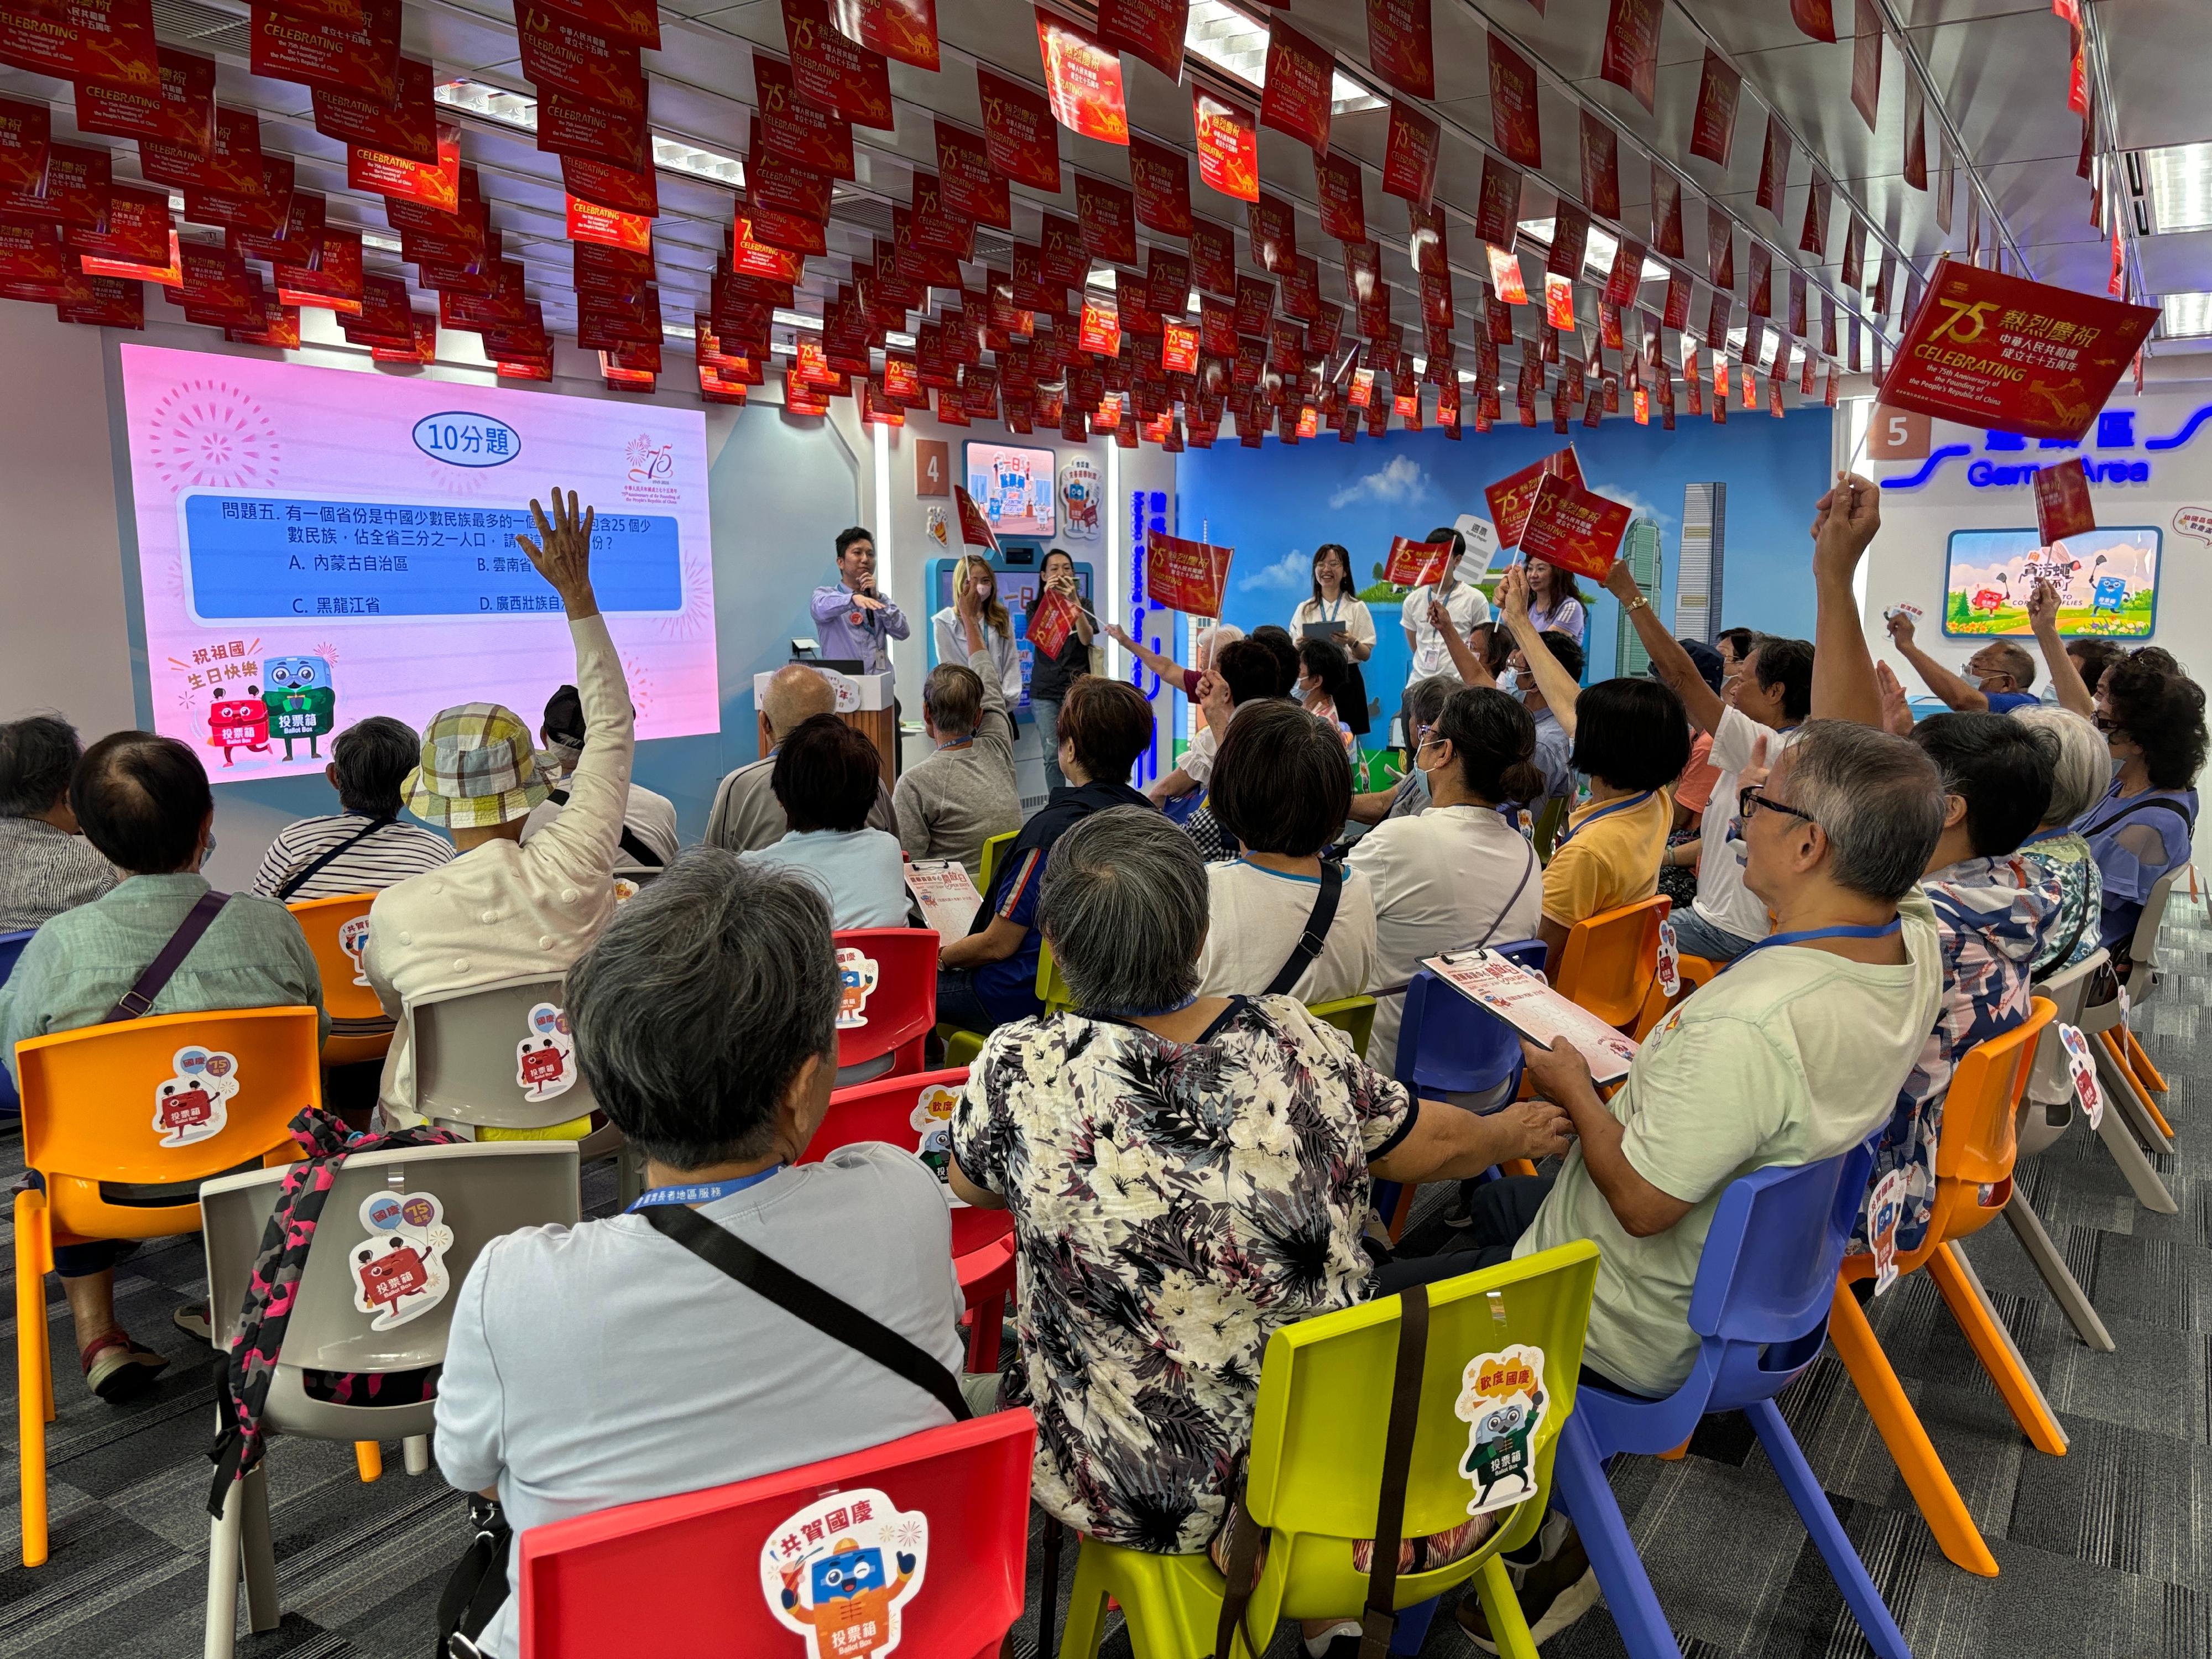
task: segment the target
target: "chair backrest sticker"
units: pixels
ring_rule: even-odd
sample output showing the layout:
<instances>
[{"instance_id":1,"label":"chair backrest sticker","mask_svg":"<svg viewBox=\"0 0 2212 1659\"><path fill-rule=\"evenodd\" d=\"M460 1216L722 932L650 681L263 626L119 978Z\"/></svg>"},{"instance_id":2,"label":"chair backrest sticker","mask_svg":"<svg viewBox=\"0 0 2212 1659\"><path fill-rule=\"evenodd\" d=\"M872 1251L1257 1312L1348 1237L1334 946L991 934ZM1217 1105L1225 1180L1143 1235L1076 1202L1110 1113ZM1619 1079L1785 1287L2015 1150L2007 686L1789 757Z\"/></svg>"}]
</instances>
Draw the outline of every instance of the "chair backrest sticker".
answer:
<instances>
[{"instance_id":1,"label":"chair backrest sticker","mask_svg":"<svg viewBox=\"0 0 2212 1659\"><path fill-rule=\"evenodd\" d=\"M1459 1472L1476 1487L1467 1512L1477 1515L1516 1505L1538 1492L1533 1440L1548 1405L1543 1385L1544 1355L1540 1347L1516 1344L1498 1352L1477 1354L1466 1366L1455 1413L1470 1425L1468 1445Z\"/></svg>"},{"instance_id":2,"label":"chair backrest sticker","mask_svg":"<svg viewBox=\"0 0 2212 1659\"><path fill-rule=\"evenodd\" d=\"M613 878L614 896L617 905L622 904L636 896L641 890L640 884L627 877L617 876Z\"/></svg>"},{"instance_id":3,"label":"chair backrest sticker","mask_svg":"<svg viewBox=\"0 0 2212 1659\"><path fill-rule=\"evenodd\" d=\"M1662 995L1671 1000L1680 994L1679 948L1672 920L1668 917L1659 923L1656 957L1656 980Z\"/></svg>"},{"instance_id":4,"label":"chair backrest sticker","mask_svg":"<svg viewBox=\"0 0 2212 1659\"><path fill-rule=\"evenodd\" d=\"M2077 1027L2060 1022L2057 1026L2059 1040L2066 1054L2072 1081L2084 1112L2093 1130L2100 1127L2104 1107L2094 1060L2086 1035Z\"/></svg>"},{"instance_id":5,"label":"chair backrest sticker","mask_svg":"<svg viewBox=\"0 0 2212 1659\"><path fill-rule=\"evenodd\" d=\"M942 1085L933 1085L921 1091L909 1119L909 1125L918 1132L915 1153L937 1176L954 1207L965 1207L963 1201L952 1194L949 1183L951 1121L962 1091Z\"/></svg>"},{"instance_id":6,"label":"chair backrest sticker","mask_svg":"<svg viewBox=\"0 0 2212 1659\"><path fill-rule=\"evenodd\" d=\"M762 1592L775 1618L805 1639L811 1659L870 1659L893 1652L901 1641L901 1609L922 1586L927 1564L929 1524L925 1512L901 1512L885 1494L873 1488L855 1488L819 1498L774 1528L762 1550Z\"/></svg>"},{"instance_id":7,"label":"chair backrest sticker","mask_svg":"<svg viewBox=\"0 0 2212 1659\"><path fill-rule=\"evenodd\" d=\"M353 985L366 988L371 984L366 975L363 959L369 935L370 919L366 914L349 918L340 926L337 935L338 946L351 963L354 969Z\"/></svg>"},{"instance_id":8,"label":"chair backrest sticker","mask_svg":"<svg viewBox=\"0 0 2212 1659\"><path fill-rule=\"evenodd\" d=\"M151 1122L163 1148L180 1147L214 1138L227 1124L227 1102L239 1091L237 1061L230 1054L190 1044L177 1051L173 1060L173 1076L157 1086Z\"/></svg>"},{"instance_id":9,"label":"chair backrest sticker","mask_svg":"<svg viewBox=\"0 0 2212 1659\"><path fill-rule=\"evenodd\" d=\"M552 1099L573 1088L578 1078L570 1027L563 1011L551 1003L538 1003L530 1011L528 1035L518 1043L516 1081L527 1099L534 1102Z\"/></svg>"},{"instance_id":10,"label":"chair backrest sticker","mask_svg":"<svg viewBox=\"0 0 2212 1659\"><path fill-rule=\"evenodd\" d=\"M838 1030L857 1029L868 1024L864 1010L879 980L879 964L855 947L839 947L835 953L842 995L836 1024Z\"/></svg>"},{"instance_id":11,"label":"chair backrest sticker","mask_svg":"<svg viewBox=\"0 0 2212 1659\"><path fill-rule=\"evenodd\" d=\"M1900 1165L1886 1172L1873 1186L1868 1200L1869 1237L1876 1267L1873 1294L1879 1297L1899 1277L1895 1262L1897 1236L1909 1183L1907 1167Z\"/></svg>"},{"instance_id":12,"label":"chair backrest sticker","mask_svg":"<svg viewBox=\"0 0 2212 1659\"><path fill-rule=\"evenodd\" d=\"M384 1191L374 1193L363 1200L359 1214L367 1236L351 1249L355 1303L358 1311L373 1316L371 1329L384 1332L416 1319L438 1305L447 1293L450 1280L442 1258L453 1242L453 1230L443 1224L441 1202L433 1193Z\"/></svg>"}]
</instances>

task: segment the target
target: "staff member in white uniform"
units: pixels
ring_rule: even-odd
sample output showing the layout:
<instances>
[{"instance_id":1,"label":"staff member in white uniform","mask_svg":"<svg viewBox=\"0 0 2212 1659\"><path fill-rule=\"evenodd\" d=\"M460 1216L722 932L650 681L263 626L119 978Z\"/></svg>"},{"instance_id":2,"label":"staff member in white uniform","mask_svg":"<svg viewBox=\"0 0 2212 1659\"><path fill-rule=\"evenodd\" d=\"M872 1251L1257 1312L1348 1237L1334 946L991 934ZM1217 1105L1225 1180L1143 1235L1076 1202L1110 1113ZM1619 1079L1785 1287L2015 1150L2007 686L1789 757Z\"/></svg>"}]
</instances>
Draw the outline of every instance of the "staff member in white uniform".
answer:
<instances>
[{"instance_id":1,"label":"staff member in white uniform","mask_svg":"<svg viewBox=\"0 0 2212 1659\"><path fill-rule=\"evenodd\" d=\"M1453 546L1438 582L1413 588L1403 603L1401 612L1411 661L1407 684L1451 670L1451 658L1443 637L1428 618L1431 599L1441 600L1457 633L1480 655L1487 647L1492 611L1480 589L1456 580L1466 549L1465 537L1455 528L1441 527L1431 531L1425 539L1430 543L1448 542Z\"/></svg>"},{"instance_id":2,"label":"staff member in white uniform","mask_svg":"<svg viewBox=\"0 0 2212 1659\"><path fill-rule=\"evenodd\" d=\"M1542 884L1534 848L1497 811L1503 802L1535 798L1544 786L1533 760L1536 736L1532 718L1516 701L1492 688L1463 688L1449 696L1433 726L1414 736L1414 765L1427 775L1432 803L1425 812L1383 821L1352 846L1346 866L1368 878L1376 915L1376 1018L1366 1056L1369 1065L1393 1076L1407 986L1425 959L1442 953L1534 938L1540 921Z\"/></svg>"},{"instance_id":3,"label":"staff member in white uniform","mask_svg":"<svg viewBox=\"0 0 2212 1659\"><path fill-rule=\"evenodd\" d=\"M1288 626L1294 642L1303 639L1309 626L1341 623L1343 631L1332 637L1354 665L1370 658L1378 635L1367 605L1355 596L1350 575L1348 552L1340 544L1327 543L1316 549L1311 562L1313 597L1295 607Z\"/></svg>"},{"instance_id":4,"label":"staff member in white uniform","mask_svg":"<svg viewBox=\"0 0 2212 1659\"><path fill-rule=\"evenodd\" d=\"M958 604L963 587L980 597L985 646L996 672L1009 710L1020 706L1023 692L1019 647L1013 636L1010 614L997 593L995 574L987 560L971 553L962 558L954 573L954 603L933 614L932 623L938 664L969 665L964 624L958 615Z\"/></svg>"}]
</instances>

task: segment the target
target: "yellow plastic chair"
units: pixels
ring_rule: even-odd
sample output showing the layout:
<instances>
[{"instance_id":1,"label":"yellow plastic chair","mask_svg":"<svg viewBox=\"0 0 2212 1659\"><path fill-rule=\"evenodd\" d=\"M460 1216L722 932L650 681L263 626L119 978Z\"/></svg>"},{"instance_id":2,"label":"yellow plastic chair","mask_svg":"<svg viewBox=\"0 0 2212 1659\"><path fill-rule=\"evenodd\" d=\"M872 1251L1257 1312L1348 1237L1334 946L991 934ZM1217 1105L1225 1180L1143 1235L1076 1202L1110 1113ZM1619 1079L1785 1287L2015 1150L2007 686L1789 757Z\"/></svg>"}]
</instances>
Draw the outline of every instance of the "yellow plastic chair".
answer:
<instances>
[{"instance_id":1,"label":"yellow plastic chair","mask_svg":"<svg viewBox=\"0 0 2212 1659\"><path fill-rule=\"evenodd\" d=\"M45 1279L56 1244L174 1237L202 1231L198 1183L214 1176L295 1162L301 1155L286 1127L301 1109L321 1106L318 1011L305 1006L163 1015L27 1039L17 1044L27 1186L14 1197L22 1556L26 1567L42 1565L48 1555L46 1425L54 1416Z\"/></svg>"},{"instance_id":2,"label":"yellow plastic chair","mask_svg":"<svg viewBox=\"0 0 2212 1659\"><path fill-rule=\"evenodd\" d=\"M1640 1018L1656 977L1659 926L1671 910L1671 900L1661 894L1650 898L1589 917L1573 926L1548 975L1555 990L1607 1024L1625 1031Z\"/></svg>"},{"instance_id":3,"label":"yellow plastic chair","mask_svg":"<svg viewBox=\"0 0 2212 1659\"><path fill-rule=\"evenodd\" d=\"M981 848L978 890L987 900L1000 858L1011 849L1018 835L1018 831L1012 831L987 838Z\"/></svg>"},{"instance_id":4,"label":"yellow plastic chair","mask_svg":"<svg viewBox=\"0 0 2212 1659\"><path fill-rule=\"evenodd\" d=\"M367 939L367 921L375 893L366 892L289 903L287 907L300 925L317 963L331 1027L321 1055L326 1066L383 1060L396 1023L386 1014L360 963Z\"/></svg>"},{"instance_id":5,"label":"yellow plastic chair","mask_svg":"<svg viewBox=\"0 0 2212 1659\"><path fill-rule=\"evenodd\" d=\"M1567 797L1556 797L1548 801L1542 811L1532 822L1531 838L1540 861L1547 864L1560 830L1568 817L1573 804Z\"/></svg>"},{"instance_id":6,"label":"yellow plastic chair","mask_svg":"<svg viewBox=\"0 0 2212 1659\"><path fill-rule=\"evenodd\" d=\"M1352 1544L1374 1536L1405 1297L1393 1296L1302 1322L1274 1332L1267 1347L1255 1418L1245 1499L1252 1517L1267 1530L1266 1559L1231 1653L1264 1654L1279 1619L1358 1616L1369 1594L1369 1576L1353 1567ZM1541 1520L1559 1433L1572 1411L1598 1254L1594 1243L1580 1242L1425 1287L1428 1328L1400 1536L1407 1539L1445 1532L1466 1521L1474 1489L1462 1471L1474 1431L1470 1362L1519 1346L1540 1351L1544 1401L1528 1458L1535 1492L1500 1514L1498 1528L1468 1557L1427 1572L1397 1576L1392 1610L1413 1607L1472 1578L1503 1653L1522 1659L1537 1655L1499 1555L1532 1537ZM1068 1659L1095 1659L1108 1595L1123 1607L1136 1659L1184 1659L1213 1653L1226 1581L1206 1554L1158 1556L1083 1539L1062 1647Z\"/></svg>"},{"instance_id":7,"label":"yellow plastic chair","mask_svg":"<svg viewBox=\"0 0 2212 1659\"><path fill-rule=\"evenodd\" d=\"M1372 1033L1376 1006L1374 997L1361 995L1309 1006L1310 1012L1318 1018L1344 1031L1351 1039L1356 1054L1364 1056Z\"/></svg>"},{"instance_id":8,"label":"yellow plastic chair","mask_svg":"<svg viewBox=\"0 0 2212 1659\"><path fill-rule=\"evenodd\" d=\"M1960 1058L1946 1098L1937 1152L1936 1193L1928 1231L1919 1247L1894 1259L1899 1276L1924 1266L2021 1430L2039 1450L2063 1455L2066 1437L1963 1256L1951 1247L2002 1214L2013 1190L2016 1110L2027 1083L2041 1032L2056 1012L2052 1002L2039 995L2021 1025L1970 1048ZM1847 1256L1840 1268L1828 1334L1939 1545L1954 1565L1981 1576L1996 1577L1999 1569L1923 1428L1850 1285L1877 1273L1872 1255Z\"/></svg>"},{"instance_id":9,"label":"yellow plastic chair","mask_svg":"<svg viewBox=\"0 0 2212 1659\"><path fill-rule=\"evenodd\" d=\"M935 1029L946 1046L945 1067L965 1066L980 1053L984 1035L942 1022ZM987 902L1000 858L1011 849L1019 832L1006 832L988 838L982 846L979 890ZM1065 1001L1065 982L1051 974L1048 946L1041 955L1037 995L1048 1004L1048 1012L1053 1011L1048 984L1059 984Z\"/></svg>"}]
</instances>

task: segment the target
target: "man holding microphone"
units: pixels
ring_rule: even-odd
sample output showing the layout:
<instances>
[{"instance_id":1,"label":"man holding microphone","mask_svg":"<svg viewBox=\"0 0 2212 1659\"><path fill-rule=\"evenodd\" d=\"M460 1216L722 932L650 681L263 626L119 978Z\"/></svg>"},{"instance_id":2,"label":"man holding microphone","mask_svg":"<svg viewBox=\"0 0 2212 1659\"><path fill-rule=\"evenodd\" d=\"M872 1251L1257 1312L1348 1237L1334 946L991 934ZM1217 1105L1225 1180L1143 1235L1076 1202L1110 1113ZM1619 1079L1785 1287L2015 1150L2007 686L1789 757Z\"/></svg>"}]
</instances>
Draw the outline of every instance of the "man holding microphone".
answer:
<instances>
[{"instance_id":1,"label":"man holding microphone","mask_svg":"<svg viewBox=\"0 0 2212 1659\"><path fill-rule=\"evenodd\" d=\"M859 660L863 673L890 672L893 667L886 641L908 639L911 629L901 608L876 592L876 556L871 531L856 526L842 532L836 539L839 581L816 588L810 605L822 658L830 660Z\"/></svg>"}]
</instances>

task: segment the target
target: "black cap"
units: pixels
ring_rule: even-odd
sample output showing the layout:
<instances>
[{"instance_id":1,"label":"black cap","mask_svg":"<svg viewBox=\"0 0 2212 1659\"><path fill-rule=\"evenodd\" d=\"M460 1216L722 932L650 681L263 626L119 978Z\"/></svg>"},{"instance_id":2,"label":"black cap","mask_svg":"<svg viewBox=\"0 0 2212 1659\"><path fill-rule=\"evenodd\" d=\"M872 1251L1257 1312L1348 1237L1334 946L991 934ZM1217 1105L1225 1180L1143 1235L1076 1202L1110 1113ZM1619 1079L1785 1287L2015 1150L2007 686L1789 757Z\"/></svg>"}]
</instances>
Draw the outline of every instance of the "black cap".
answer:
<instances>
[{"instance_id":1,"label":"black cap","mask_svg":"<svg viewBox=\"0 0 2212 1659\"><path fill-rule=\"evenodd\" d=\"M1721 690L1723 676L1723 661L1714 648L1699 641L1685 638L1676 641L1689 657L1698 673L1711 689L1717 693Z\"/></svg>"},{"instance_id":2,"label":"black cap","mask_svg":"<svg viewBox=\"0 0 2212 1659\"><path fill-rule=\"evenodd\" d=\"M543 734L548 744L558 744L579 750L584 745L586 726L577 687L573 684L564 684L556 689L545 704L543 715Z\"/></svg>"}]
</instances>

